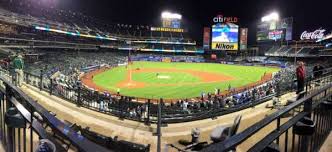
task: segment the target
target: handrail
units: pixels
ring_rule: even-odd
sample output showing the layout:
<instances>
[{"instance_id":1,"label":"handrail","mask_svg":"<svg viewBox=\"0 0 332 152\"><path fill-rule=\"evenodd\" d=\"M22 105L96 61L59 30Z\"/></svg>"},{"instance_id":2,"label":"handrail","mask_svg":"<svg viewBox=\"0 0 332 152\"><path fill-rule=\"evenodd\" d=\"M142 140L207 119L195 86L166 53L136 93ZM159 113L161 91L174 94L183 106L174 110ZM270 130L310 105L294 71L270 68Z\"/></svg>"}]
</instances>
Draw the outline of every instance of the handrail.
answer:
<instances>
[{"instance_id":1,"label":"handrail","mask_svg":"<svg viewBox=\"0 0 332 152\"><path fill-rule=\"evenodd\" d=\"M233 136L224 142L213 144L203 150L204 151L216 151L214 150L222 151L226 151L231 149L235 147L241 143L266 126L279 118L283 115L289 112L300 105L316 96L321 93L332 87L332 83L318 90L316 90L310 94L300 99L286 107L270 115L257 123L246 129L240 133Z\"/></svg>"},{"instance_id":2,"label":"handrail","mask_svg":"<svg viewBox=\"0 0 332 152\"><path fill-rule=\"evenodd\" d=\"M13 97L10 100L15 106L17 109L28 122L30 122L30 125L31 123L33 127L32 127L37 133L40 137L44 139L48 139L55 143L56 143L56 140L54 138L47 134L46 130L43 128L42 124L35 119L34 118L31 122L31 113L18 101ZM61 152L65 152L66 151L63 147L58 144L55 144L57 151Z\"/></svg>"},{"instance_id":3,"label":"handrail","mask_svg":"<svg viewBox=\"0 0 332 152\"><path fill-rule=\"evenodd\" d=\"M106 152L110 151L105 148L94 143L88 140L84 137L73 130L68 126L58 119L52 115L47 110L18 88L5 79L5 77L1 76L0 75L0 80L18 94L20 95L20 97L33 107L36 112L43 116L52 128L58 131L63 135L69 139L73 145L77 147L80 151L86 152L95 151L102 152Z\"/></svg>"}]
</instances>

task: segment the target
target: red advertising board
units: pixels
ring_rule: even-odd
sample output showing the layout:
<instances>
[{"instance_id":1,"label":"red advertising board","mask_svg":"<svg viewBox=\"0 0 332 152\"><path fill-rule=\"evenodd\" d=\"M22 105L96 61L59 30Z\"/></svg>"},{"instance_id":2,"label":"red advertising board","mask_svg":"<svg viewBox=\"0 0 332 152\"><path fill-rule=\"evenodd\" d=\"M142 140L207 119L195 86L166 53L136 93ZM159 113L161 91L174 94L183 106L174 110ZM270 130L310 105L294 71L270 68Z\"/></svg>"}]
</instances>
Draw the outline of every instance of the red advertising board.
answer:
<instances>
[{"instance_id":1,"label":"red advertising board","mask_svg":"<svg viewBox=\"0 0 332 152\"><path fill-rule=\"evenodd\" d=\"M207 27L204 27L203 40L203 49L206 50L210 49L210 34L211 28Z\"/></svg>"}]
</instances>

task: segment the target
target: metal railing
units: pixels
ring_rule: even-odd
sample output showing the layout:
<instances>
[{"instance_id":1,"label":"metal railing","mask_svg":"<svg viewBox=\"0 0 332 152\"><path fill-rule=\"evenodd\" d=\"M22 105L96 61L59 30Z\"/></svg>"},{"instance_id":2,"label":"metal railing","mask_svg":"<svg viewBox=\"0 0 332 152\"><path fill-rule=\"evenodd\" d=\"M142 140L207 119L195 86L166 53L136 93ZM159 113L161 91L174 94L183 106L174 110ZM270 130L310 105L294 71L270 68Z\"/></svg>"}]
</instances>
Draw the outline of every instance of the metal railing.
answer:
<instances>
[{"instance_id":1,"label":"metal railing","mask_svg":"<svg viewBox=\"0 0 332 152\"><path fill-rule=\"evenodd\" d=\"M289 100L290 103L283 108L264 118L243 131L233 136L222 142L212 144L202 150L207 152L216 151L220 152L232 150L238 148L242 143L247 142L251 137L255 138L258 135L265 135L262 131L265 128L272 125L273 129L269 128L270 132L261 139L253 141L249 140L256 143L251 143L252 147L240 147L246 149L242 151L256 152L273 150L278 151L298 151L305 152L309 151L312 152L319 151L319 149L332 129L332 106L331 108L332 100L332 72L327 72L318 78L311 78L306 81L306 89L298 95L297 99ZM287 121L282 122L282 119Z\"/></svg>"},{"instance_id":2,"label":"metal railing","mask_svg":"<svg viewBox=\"0 0 332 152\"><path fill-rule=\"evenodd\" d=\"M0 80L2 83L0 86L0 132L1 134L0 139L7 152L22 151L28 151L33 152L38 146L37 142L41 139L47 139L55 145L57 151L67 151L69 150L86 152L95 151L105 152L110 150L96 144L70 128L70 126L58 119L46 109L24 93L10 82L4 77L0 75Z\"/></svg>"}]
</instances>

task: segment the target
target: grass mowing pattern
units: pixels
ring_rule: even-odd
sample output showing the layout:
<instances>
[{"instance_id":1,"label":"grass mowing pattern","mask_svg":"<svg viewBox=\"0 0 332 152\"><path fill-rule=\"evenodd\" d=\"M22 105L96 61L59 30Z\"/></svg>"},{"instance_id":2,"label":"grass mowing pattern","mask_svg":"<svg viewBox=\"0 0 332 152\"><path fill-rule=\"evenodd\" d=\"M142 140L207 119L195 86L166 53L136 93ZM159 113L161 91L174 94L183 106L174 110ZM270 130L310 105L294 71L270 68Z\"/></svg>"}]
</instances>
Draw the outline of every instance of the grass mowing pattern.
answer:
<instances>
[{"instance_id":1,"label":"grass mowing pattern","mask_svg":"<svg viewBox=\"0 0 332 152\"><path fill-rule=\"evenodd\" d=\"M231 65L203 63L174 63L152 62L136 62L130 67L134 69L138 68L145 69L151 68L156 69L168 69L189 70L193 70L214 73L218 73L236 78L230 81L211 83L199 83L201 79L190 74L180 72L176 73L172 72L157 72L162 76L169 76L169 79L158 79L156 76L156 72L136 73L132 73L132 80L145 83L145 88L121 88L120 93L123 95L146 98L153 98L157 99L160 98L169 99L188 98L200 96L202 92L214 92L215 88L219 88L222 90L226 90L230 84L234 88L243 86L260 80L264 73L269 73L278 71L277 68ZM117 84L126 80L128 72L126 66L120 66L94 76L93 80L95 84L111 91L116 92L117 88ZM157 84L179 84L172 86L160 86ZM183 85L180 83L186 83Z\"/></svg>"}]
</instances>

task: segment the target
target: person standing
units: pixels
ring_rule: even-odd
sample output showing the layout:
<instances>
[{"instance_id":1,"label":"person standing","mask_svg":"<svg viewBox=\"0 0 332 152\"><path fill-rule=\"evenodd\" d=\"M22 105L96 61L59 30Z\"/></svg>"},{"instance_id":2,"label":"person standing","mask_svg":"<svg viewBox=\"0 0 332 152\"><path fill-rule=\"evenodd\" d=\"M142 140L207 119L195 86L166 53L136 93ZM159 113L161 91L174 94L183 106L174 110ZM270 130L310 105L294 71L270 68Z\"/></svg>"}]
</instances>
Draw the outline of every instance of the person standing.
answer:
<instances>
[{"instance_id":1,"label":"person standing","mask_svg":"<svg viewBox=\"0 0 332 152\"><path fill-rule=\"evenodd\" d=\"M298 65L297 69L296 67L297 84L297 91L296 93L298 94L304 90L305 77L306 77L305 71L305 67L303 62L299 62Z\"/></svg>"},{"instance_id":2,"label":"person standing","mask_svg":"<svg viewBox=\"0 0 332 152\"><path fill-rule=\"evenodd\" d=\"M313 69L313 74L315 79L320 78L323 74L323 70L324 70L323 66L322 66L319 64L317 64Z\"/></svg>"},{"instance_id":3,"label":"person standing","mask_svg":"<svg viewBox=\"0 0 332 152\"><path fill-rule=\"evenodd\" d=\"M15 82L17 86L21 87L23 82L23 73L24 63L21 55L18 55L13 61L14 70L15 74Z\"/></svg>"}]
</instances>

